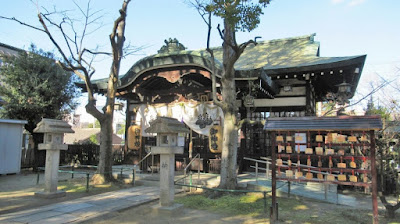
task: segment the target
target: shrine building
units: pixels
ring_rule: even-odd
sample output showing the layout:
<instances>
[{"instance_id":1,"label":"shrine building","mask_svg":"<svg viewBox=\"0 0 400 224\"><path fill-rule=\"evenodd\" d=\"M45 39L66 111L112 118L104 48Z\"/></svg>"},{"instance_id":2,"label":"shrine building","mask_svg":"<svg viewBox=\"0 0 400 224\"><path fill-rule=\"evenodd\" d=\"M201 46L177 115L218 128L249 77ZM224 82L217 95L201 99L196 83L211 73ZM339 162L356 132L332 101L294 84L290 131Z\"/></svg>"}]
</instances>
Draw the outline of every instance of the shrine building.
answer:
<instances>
[{"instance_id":1,"label":"shrine building","mask_svg":"<svg viewBox=\"0 0 400 224\"><path fill-rule=\"evenodd\" d=\"M168 39L156 54L144 58L136 62L125 75L121 76L118 85L117 98L126 101L126 127L127 131L126 156L137 162L146 155L148 146L155 144L155 137L143 131L149 126L149 122L159 116L173 117L186 124L192 132L181 136L177 143L184 146L184 154L176 158L178 165L200 153L202 171L218 172L216 165L220 156L218 145L212 145L210 134L214 136L219 129L214 128L221 124L223 117L222 110L212 103L211 76L213 70L211 58L206 50L188 50L175 39ZM320 43L314 40L315 34L267 41L261 41L256 45L249 45L235 64L235 78L237 94L238 117L261 121L265 120L269 117L293 117L316 116L319 102L334 100L344 103L354 95L365 63L366 55L339 57L320 57ZM238 157L250 157L257 158L270 155L268 149L271 145L269 139L261 124L243 126L240 132ZM215 57L217 84L217 91L220 91L220 81L222 70L222 47L213 48ZM106 95L107 79L93 81L96 92Z\"/></svg>"}]
</instances>

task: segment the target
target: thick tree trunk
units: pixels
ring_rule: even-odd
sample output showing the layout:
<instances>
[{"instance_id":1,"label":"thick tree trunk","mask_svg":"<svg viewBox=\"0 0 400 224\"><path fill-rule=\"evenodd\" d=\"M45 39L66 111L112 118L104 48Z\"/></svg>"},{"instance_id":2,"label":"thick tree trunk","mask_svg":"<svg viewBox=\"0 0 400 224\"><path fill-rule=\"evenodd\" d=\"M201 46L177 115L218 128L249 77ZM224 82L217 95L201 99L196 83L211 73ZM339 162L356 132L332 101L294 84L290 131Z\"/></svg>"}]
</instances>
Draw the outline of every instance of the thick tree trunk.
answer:
<instances>
[{"instance_id":1,"label":"thick tree trunk","mask_svg":"<svg viewBox=\"0 0 400 224\"><path fill-rule=\"evenodd\" d=\"M224 127L223 131L224 135L223 142L221 164L221 176L219 188L235 189L237 185L237 174L236 170L237 164L237 141L236 118L235 113L233 114L229 112L224 112Z\"/></svg>"},{"instance_id":2,"label":"thick tree trunk","mask_svg":"<svg viewBox=\"0 0 400 224\"><path fill-rule=\"evenodd\" d=\"M100 155L99 162L97 170L97 173L93 176L92 181L93 179L94 184L101 184L107 182L113 181L112 170L112 165L113 161L112 152L112 140L113 130L112 125L113 119L112 121L112 116L106 116L107 118L100 122L101 127L100 136Z\"/></svg>"},{"instance_id":3,"label":"thick tree trunk","mask_svg":"<svg viewBox=\"0 0 400 224\"><path fill-rule=\"evenodd\" d=\"M112 173L112 165L113 161L112 152L112 143L113 129L112 125L113 121L113 116L115 101L115 97L117 90L118 79L119 77L120 64L123 54L123 48L125 37L124 38L128 3L129 5L130 0L125 0L122 5L122 7L119 11L121 16L115 20L112 32L109 36L112 48L113 61L111 67L108 82L106 106L103 109L104 114L99 114L97 110L94 106L95 102L93 96L89 97L89 103L86 108L92 111L95 116L100 122L101 126L100 143L100 155L97 173L92 179L95 183L101 183L108 182L113 180Z\"/></svg>"},{"instance_id":4,"label":"thick tree trunk","mask_svg":"<svg viewBox=\"0 0 400 224\"><path fill-rule=\"evenodd\" d=\"M223 57L224 72L222 76L222 96L224 105L222 109L224 113L224 125L223 134L224 134L221 159L221 178L219 188L235 189L237 185L237 148L238 144L237 123L236 113L237 115L236 98L236 88L234 79L235 75L234 65L238 58L237 52L231 47L235 44L234 31L226 22L224 23L225 29L224 34Z\"/></svg>"}]
</instances>

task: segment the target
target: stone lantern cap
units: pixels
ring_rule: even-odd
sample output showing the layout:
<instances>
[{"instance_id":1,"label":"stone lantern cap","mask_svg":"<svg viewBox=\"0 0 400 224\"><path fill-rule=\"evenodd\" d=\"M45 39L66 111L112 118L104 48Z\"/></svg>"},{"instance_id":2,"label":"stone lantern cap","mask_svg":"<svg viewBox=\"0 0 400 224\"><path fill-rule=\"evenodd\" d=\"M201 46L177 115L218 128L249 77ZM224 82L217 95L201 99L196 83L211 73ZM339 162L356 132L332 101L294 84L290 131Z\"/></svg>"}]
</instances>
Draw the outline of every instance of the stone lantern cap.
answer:
<instances>
[{"instance_id":1,"label":"stone lantern cap","mask_svg":"<svg viewBox=\"0 0 400 224\"><path fill-rule=\"evenodd\" d=\"M60 133L58 134L65 133L74 133L74 132L71 127L67 122L60 120L52 119L42 118L42 120L38 123L36 128L33 131L33 132L38 133Z\"/></svg>"},{"instance_id":2,"label":"stone lantern cap","mask_svg":"<svg viewBox=\"0 0 400 224\"><path fill-rule=\"evenodd\" d=\"M171 134L174 133L189 133L189 129L185 127L185 125L174 118L164 117L157 117L154 121L150 122L150 127L145 130L146 133Z\"/></svg>"}]
</instances>

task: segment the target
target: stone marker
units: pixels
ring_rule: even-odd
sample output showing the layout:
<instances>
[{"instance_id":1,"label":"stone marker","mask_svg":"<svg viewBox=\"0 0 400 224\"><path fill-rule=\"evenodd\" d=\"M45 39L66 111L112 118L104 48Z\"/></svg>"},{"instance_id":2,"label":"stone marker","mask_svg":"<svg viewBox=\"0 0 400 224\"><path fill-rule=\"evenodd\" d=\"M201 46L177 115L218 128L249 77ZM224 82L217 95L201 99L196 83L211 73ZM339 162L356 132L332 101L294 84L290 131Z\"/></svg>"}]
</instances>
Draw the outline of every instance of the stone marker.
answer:
<instances>
[{"instance_id":1,"label":"stone marker","mask_svg":"<svg viewBox=\"0 0 400 224\"><path fill-rule=\"evenodd\" d=\"M179 204L174 204L174 197L175 193L174 182L175 160L175 154L183 154L183 147L178 145L178 133L188 133L189 131L184 124L173 118L163 117L158 117L157 119L150 123L150 127L145 130L145 132L150 133L157 133L157 142L156 146L151 146L151 152L155 154L160 154L160 204L154 207L155 209L165 211L174 211L183 206Z\"/></svg>"},{"instance_id":2,"label":"stone marker","mask_svg":"<svg viewBox=\"0 0 400 224\"><path fill-rule=\"evenodd\" d=\"M66 195L65 191L57 191L58 179L59 160L60 156L60 150L67 150L69 145L63 144L64 133L74 133L70 126L67 122L60 120L51 119L47 119L43 118L38 124L34 131L36 133L44 133L44 138L43 143L39 144L39 150L46 150L45 178L45 188L43 192L36 192L35 195L36 196L44 198L53 198L62 197Z\"/></svg>"}]
</instances>

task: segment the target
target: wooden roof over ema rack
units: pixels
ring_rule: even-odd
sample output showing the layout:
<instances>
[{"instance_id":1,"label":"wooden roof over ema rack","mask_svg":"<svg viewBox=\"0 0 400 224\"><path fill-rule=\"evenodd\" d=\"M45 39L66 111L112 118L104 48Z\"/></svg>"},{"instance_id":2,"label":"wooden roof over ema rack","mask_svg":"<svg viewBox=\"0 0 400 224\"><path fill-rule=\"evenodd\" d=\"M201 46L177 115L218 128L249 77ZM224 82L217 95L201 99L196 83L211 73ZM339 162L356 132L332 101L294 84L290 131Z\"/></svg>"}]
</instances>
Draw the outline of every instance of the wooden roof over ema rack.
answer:
<instances>
[{"instance_id":1,"label":"wooden roof over ema rack","mask_svg":"<svg viewBox=\"0 0 400 224\"><path fill-rule=\"evenodd\" d=\"M332 130L338 131L342 130L351 131L355 131L382 130L382 122L380 116L339 116L337 117L304 117L282 118L268 118L264 126L264 130L269 131L334 131Z\"/></svg>"}]
</instances>

